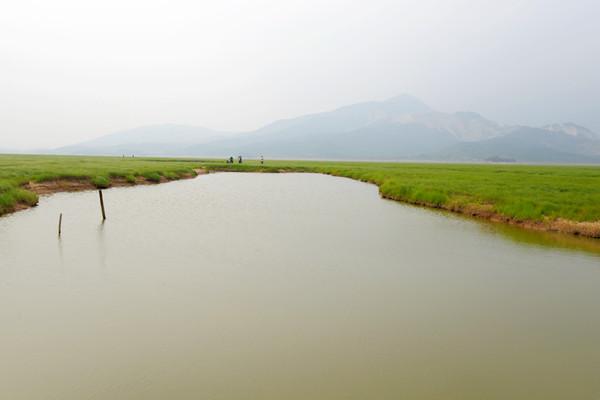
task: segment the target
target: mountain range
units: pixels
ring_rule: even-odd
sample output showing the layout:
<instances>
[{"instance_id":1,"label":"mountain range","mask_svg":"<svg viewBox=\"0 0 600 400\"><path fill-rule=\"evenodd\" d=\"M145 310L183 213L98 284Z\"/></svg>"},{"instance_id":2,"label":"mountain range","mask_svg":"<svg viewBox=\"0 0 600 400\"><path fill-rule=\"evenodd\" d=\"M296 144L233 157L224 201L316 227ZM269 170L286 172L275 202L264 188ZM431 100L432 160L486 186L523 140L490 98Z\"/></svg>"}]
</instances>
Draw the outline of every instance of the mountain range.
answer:
<instances>
[{"instance_id":1,"label":"mountain range","mask_svg":"<svg viewBox=\"0 0 600 400\"><path fill-rule=\"evenodd\" d=\"M69 154L119 155L124 154L174 156L200 156L223 157L237 154L247 157L262 155L268 158L326 159L473 161L555 162L560 163L600 163L600 136L589 130L573 123L556 123L540 127L504 125L487 119L475 112L444 113L432 109L416 98L409 95L402 95L387 100L358 103L330 111L277 121L253 131L234 134L197 127L170 124L141 127L104 136L97 139L52 150L52 153Z\"/></svg>"}]
</instances>

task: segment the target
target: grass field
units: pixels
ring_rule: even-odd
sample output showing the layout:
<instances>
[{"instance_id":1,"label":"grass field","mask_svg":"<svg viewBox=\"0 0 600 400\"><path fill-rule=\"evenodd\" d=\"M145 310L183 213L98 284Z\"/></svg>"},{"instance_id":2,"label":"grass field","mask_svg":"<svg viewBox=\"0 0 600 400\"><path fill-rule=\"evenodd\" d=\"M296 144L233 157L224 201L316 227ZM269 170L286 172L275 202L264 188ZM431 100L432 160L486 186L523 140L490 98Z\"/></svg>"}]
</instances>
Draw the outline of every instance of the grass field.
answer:
<instances>
[{"instance_id":1,"label":"grass field","mask_svg":"<svg viewBox=\"0 0 600 400\"><path fill-rule=\"evenodd\" d=\"M195 161L173 160L109 157L36 156L16 155L0 155L0 215L12 212L18 204L31 205L37 204L38 196L34 193L24 189L24 185L31 181L36 183L58 180L89 180L95 187L102 188L110 186L112 179L121 178L134 183L137 177L142 177L151 182L159 182L163 176L168 179L176 179L193 173L194 167L199 167L201 162Z\"/></svg>"},{"instance_id":2,"label":"grass field","mask_svg":"<svg viewBox=\"0 0 600 400\"><path fill-rule=\"evenodd\" d=\"M417 204L454 209L471 206L491 208L499 214L521 220L537 220L562 218L577 221L600 221L600 167L590 166L547 166L456 164L392 163L324 162L281 161L269 163L264 169L269 170L291 169L297 171L318 172L370 182L379 186L381 194L385 197ZM232 170L242 170L255 169L255 166L235 164L226 168Z\"/></svg>"},{"instance_id":3,"label":"grass field","mask_svg":"<svg viewBox=\"0 0 600 400\"><path fill-rule=\"evenodd\" d=\"M291 161L268 161L262 166L255 161L247 161L243 164L228 165L223 161L191 159L41 156L0 155L0 215L12 211L18 203L30 205L37 203L37 195L22 188L29 181L38 182L61 179L88 179L99 187L107 187L113 178L123 178L133 182L139 176L151 181L158 181L162 178L174 179L191 174L195 168L205 168L210 170L275 172L290 171L325 173L373 183L379 186L382 196L401 201L476 215L491 214L515 221L552 221L561 219L579 222L600 222L600 167L588 166L556 166L452 164L335 162Z\"/></svg>"}]
</instances>

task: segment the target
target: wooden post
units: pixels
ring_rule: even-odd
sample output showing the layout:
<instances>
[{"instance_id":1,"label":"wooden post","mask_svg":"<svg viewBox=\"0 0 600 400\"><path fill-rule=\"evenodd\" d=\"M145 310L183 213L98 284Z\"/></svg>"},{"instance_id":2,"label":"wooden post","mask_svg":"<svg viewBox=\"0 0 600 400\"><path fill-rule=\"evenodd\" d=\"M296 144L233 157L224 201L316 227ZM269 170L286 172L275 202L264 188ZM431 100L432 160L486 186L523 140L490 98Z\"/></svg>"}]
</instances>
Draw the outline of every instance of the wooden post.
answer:
<instances>
[{"instance_id":1,"label":"wooden post","mask_svg":"<svg viewBox=\"0 0 600 400\"><path fill-rule=\"evenodd\" d=\"M103 197L102 190L99 190L99 195L101 209L103 222L105 220L106 220L105 208L104 207Z\"/></svg>"},{"instance_id":2,"label":"wooden post","mask_svg":"<svg viewBox=\"0 0 600 400\"><path fill-rule=\"evenodd\" d=\"M60 238L61 234L62 218L62 213L60 213L58 227L58 235Z\"/></svg>"}]
</instances>

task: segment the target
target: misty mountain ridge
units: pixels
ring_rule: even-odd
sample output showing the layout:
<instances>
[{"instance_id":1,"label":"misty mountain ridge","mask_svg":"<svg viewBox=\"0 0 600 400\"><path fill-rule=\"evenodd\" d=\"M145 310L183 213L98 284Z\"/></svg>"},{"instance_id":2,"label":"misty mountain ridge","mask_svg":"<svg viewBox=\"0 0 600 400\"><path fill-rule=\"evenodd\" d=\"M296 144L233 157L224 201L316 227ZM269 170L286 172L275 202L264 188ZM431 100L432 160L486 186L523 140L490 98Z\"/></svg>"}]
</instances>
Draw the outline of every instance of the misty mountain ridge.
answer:
<instances>
[{"instance_id":1,"label":"misty mountain ridge","mask_svg":"<svg viewBox=\"0 0 600 400\"><path fill-rule=\"evenodd\" d=\"M416 159L465 161L510 160L525 162L578 162L587 163L600 162L600 137L588 129L570 122L553 124L542 127L510 126L491 121L474 112L445 113L433 110L417 98L409 95L400 95L384 101L363 102L338 108L334 110L276 121L256 130L234 135L205 128L171 124L147 126L119 132L86 142L57 149L52 152L67 154L95 154L118 155L123 154L181 156L204 156L221 157L240 154L251 158L263 153L266 157L293 158L398 160Z\"/></svg>"},{"instance_id":2,"label":"misty mountain ridge","mask_svg":"<svg viewBox=\"0 0 600 400\"><path fill-rule=\"evenodd\" d=\"M586 128L571 122L567 122L565 123L556 123L544 126L543 129L555 132L559 132L567 134L573 136L588 139L596 140L600 139L600 135L597 134Z\"/></svg>"},{"instance_id":3,"label":"misty mountain ridge","mask_svg":"<svg viewBox=\"0 0 600 400\"><path fill-rule=\"evenodd\" d=\"M184 153L189 147L225 138L228 134L206 128L177 124L160 124L139 127L121 131L75 145L65 146L54 150L55 153L73 154L106 155L134 154L143 155L174 155Z\"/></svg>"},{"instance_id":4,"label":"misty mountain ridge","mask_svg":"<svg viewBox=\"0 0 600 400\"><path fill-rule=\"evenodd\" d=\"M498 159L508 161L564 163L600 163L600 140L565 133L559 130L554 131L541 128L525 127L516 127L511 129L504 135L489 139L476 142L464 142L452 145L434 155L434 159L453 161L482 161Z\"/></svg>"}]
</instances>

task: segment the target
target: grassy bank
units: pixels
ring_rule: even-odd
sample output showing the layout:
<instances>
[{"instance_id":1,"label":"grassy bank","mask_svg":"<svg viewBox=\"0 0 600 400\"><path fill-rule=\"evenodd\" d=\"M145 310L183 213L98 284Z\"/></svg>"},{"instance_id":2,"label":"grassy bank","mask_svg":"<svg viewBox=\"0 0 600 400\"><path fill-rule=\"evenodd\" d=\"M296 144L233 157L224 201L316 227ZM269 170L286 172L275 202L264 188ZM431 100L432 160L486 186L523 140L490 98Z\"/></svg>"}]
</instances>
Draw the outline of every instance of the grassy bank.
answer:
<instances>
[{"instance_id":1,"label":"grassy bank","mask_svg":"<svg viewBox=\"0 0 600 400\"><path fill-rule=\"evenodd\" d=\"M482 164L374 163L342 162L307 162L283 161L268 163L262 170L273 172L288 170L314 172L346 177L376 184L383 197L408 203L432 207L541 230L559 231L600 238L600 166L546 166ZM254 170L262 167L254 165L239 165L225 166L218 164L208 168L223 170Z\"/></svg>"},{"instance_id":2,"label":"grassy bank","mask_svg":"<svg viewBox=\"0 0 600 400\"><path fill-rule=\"evenodd\" d=\"M189 176L197 168L222 171L313 172L346 177L376 184L384 197L396 200L519 224L537 229L558 230L589 236L600 236L600 167L580 166L471 165L467 164L385 163L285 161L269 161L263 166L254 161L247 161L243 164L226 165L223 161L199 160L97 157L17 156L0 156L0 215L12 211L20 204L31 205L37 203L37 195L26 188L26 183L59 180L86 180L98 187L107 187L117 179L135 183L141 179L155 182Z\"/></svg>"},{"instance_id":3,"label":"grassy bank","mask_svg":"<svg viewBox=\"0 0 600 400\"><path fill-rule=\"evenodd\" d=\"M200 166L200 161L174 160L110 157L36 156L18 155L0 155L0 216L20 208L35 205L38 201L38 195L28 187L45 182L67 181L80 183L84 187L106 188L117 182L133 184L178 179L194 175L194 169Z\"/></svg>"}]
</instances>

